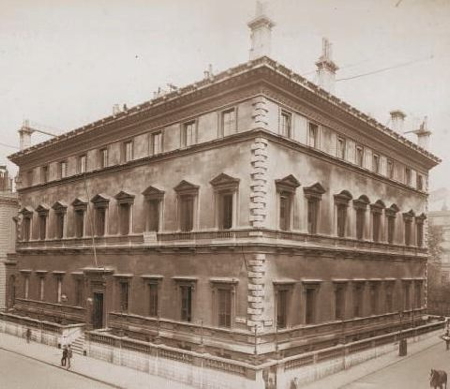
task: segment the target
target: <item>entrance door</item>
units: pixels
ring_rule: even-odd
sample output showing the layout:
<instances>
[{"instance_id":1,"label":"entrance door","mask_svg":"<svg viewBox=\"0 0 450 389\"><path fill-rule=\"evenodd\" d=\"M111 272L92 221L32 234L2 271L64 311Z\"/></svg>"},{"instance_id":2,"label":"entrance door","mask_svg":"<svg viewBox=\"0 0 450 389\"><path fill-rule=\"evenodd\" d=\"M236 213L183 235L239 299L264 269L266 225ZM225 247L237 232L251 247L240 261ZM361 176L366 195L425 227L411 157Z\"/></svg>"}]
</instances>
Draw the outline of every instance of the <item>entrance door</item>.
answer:
<instances>
[{"instance_id":1,"label":"entrance door","mask_svg":"<svg viewBox=\"0 0 450 389\"><path fill-rule=\"evenodd\" d=\"M93 307L92 320L93 328L96 329L103 328L103 293L95 293L94 291L93 298Z\"/></svg>"}]
</instances>

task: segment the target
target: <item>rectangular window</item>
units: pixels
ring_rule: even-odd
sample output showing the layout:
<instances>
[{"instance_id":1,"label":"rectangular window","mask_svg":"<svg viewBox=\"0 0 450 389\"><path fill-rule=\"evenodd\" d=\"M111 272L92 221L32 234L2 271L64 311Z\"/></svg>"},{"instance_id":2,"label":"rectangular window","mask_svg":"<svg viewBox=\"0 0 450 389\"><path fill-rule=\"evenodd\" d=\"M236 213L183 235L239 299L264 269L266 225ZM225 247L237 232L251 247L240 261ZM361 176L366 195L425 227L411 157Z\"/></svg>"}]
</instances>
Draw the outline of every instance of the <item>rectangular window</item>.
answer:
<instances>
[{"instance_id":1,"label":"rectangular window","mask_svg":"<svg viewBox=\"0 0 450 389\"><path fill-rule=\"evenodd\" d=\"M85 155L80 155L78 159L78 173L85 173L87 170L87 156Z\"/></svg>"},{"instance_id":2,"label":"rectangular window","mask_svg":"<svg viewBox=\"0 0 450 389\"><path fill-rule=\"evenodd\" d=\"M415 286L415 308L421 308L422 306L422 284L421 282L417 282Z\"/></svg>"},{"instance_id":3,"label":"rectangular window","mask_svg":"<svg viewBox=\"0 0 450 389\"><path fill-rule=\"evenodd\" d=\"M46 239L47 221L47 214L43 214L39 215L39 238L40 240L44 240Z\"/></svg>"},{"instance_id":4,"label":"rectangular window","mask_svg":"<svg viewBox=\"0 0 450 389\"><path fill-rule=\"evenodd\" d=\"M39 296L40 301L43 301L45 296L45 281L44 277L40 277L40 281Z\"/></svg>"},{"instance_id":5,"label":"rectangular window","mask_svg":"<svg viewBox=\"0 0 450 389\"><path fill-rule=\"evenodd\" d=\"M190 145L196 144L196 121L193 121L186 123L183 125L182 132L182 143L181 141L182 147L192 146Z\"/></svg>"},{"instance_id":6,"label":"rectangular window","mask_svg":"<svg viewBox=\"0 0 450 389\"><path fill-rule=\"evenodd\" d=\"M49 166L43 166L42 169L42 183L46 184L49 180Z\"/></svg>"},{"instance_id":7,"label":"rectangular window","mask_svg":"<svg viewBox=\"0 0 450 389\"><path fill-rule=\"evenodd\" d=\"M355 285L354 288L353 300L354 306L354 317L362 317L363 310L364 286L362 285Z\"/></svg>"},{"instance_id":8,"label":"rectangular window","mask_svg":"<svg viewBox=\"0 0 450 389\"><path fill-rule=\"evenodd\" d=\"M405 220L404 227L405 225L405 245L409 246L412 243L411 240L412 220Z\"/></svg>"},{"instance_id":9,"label":"rectangular window","mask_svg":"<svg viewBox=\"0 0 450 389\"><path fill-rule=\"evenodd\" d=\"M76 300L75 303L76 306L82 306L83 304L83 279L79 278L77 278L75 282L76 283L75 300Z\"/></svg>"},{"instance_id":10,"label":"rectangular window","mask_svg":"<svg viewBox=\"0 0 450 389\"><path fill-rule=\"evenodd\" d=\"M131 204L125 203L121 203L123 204L119 204L119 209L120 231L121 235L128 235L130 232L131 207Z\"/></svg>"},{"instance_id":11,"label":"rectangular window","mask_svg":"<svg viewBox=\"0 0 450 389\"><path fill-rule=\"evenodd\" d=\"M316 234L317 232L318 209L319 205L319 200L315 199L308 199L308 212L307 216L308 226L308 232L311 234Z\"/></svg>"},{"instance_id":12,"label":"rectangular window","mask_svg":"<svg viewBox=\"0 0 450 389\"><path fill-rule=\"evenodd\" d=\"M364 163L364 148L361 146L356 146L356 163L359 167L363 167Z\"/></svg>"},{"instance_id":13,"label":"rectangular window","mask_svg":"<svg viewBox=\"0 0 450 389\"><path fill-rule=\"evenodd\" d=\"M337 140L337 157L341 159L345 159L346 153L346 142L344 138L338 137Z\"/></svg>"},{"instance_id":14,"label":"rectangular window","mask_svg":"<svg viewBox=\"0 0 450 389\"><path fill-rule=\"evenodd\" d=\"M218 298L218 323L219 327L223 327L230 328L231 326L231 311L232 293L231 289L227 288L217 288Z\"/></svg>"},{"instance_id":15,"label":"rectangular window","mask_svg":"<svg viewBox=\"0 0 450 389\"><path fill-rule=\"evenodd\" d=\"M100 168L103 168L101 169L108 167L108 149L106 148L102 148L104 149L100 149L99 152Z\"/></svg>"},{"instance_id":16,"label":"rectangular window","mask_svg":"<svg viewBox=\"0 0 450 389\"><path fill-rule=\"evenodd\" d=\"M291 114L285 111L281 111L280 126L280 134L283 136L287 137L291 137L291 124L292 118Z\"/></svg>"},{"instance_id":17,"label":"rectangular window","mask_svg":"<svg viewBox=\"0 0 450 389\"><path fill-rule=\"evenodd\" d=\"M337 208L337 233L338 237L345 237L346 224L347 212L347 206L345 205L338 205Z\"/></svg>"},{"instance_id":18,"label":"rectangular window","mask_svg":"<svg viewBox=\"0 0 450 389\"><path fill-rule=\"evenodd\" d=\"M221 121L222 135L225 136L230 135L236 133L236 112L234 108L222 112L221 117Z\"/></svg>"},{"instance_id":19,"label":"rectangular window","mask_svg":"<svg viewBox=\"0 0 450 389\"><path fill-rule=\"evenodd\" d=\"M129 162L133 160L133 154L134 152L133 147L134 149L133 141L132 140L125 142L123 145L123 162Z\"/></svg>"},{"instance_id":20,"label":"rectangular window","mask_svg":"<svg viewBox=\"0 0 450 389\"><path fill-rule=\"evenodd\" d=\"M159 231L160 215L160 208L161 200L157 199L152 199L147 202L147 207L148 211L147 216L147 231L155 231L155 232Z\"/></svg>"},{"instance_id":21,"label":"rectangular window","mask_svg":"<svg viewBox=\"0 0 450 389\"><path fill-rule=\"evenodd\" d=\"M63 212L59 212L57 213L56 214L56 238L58 239L62 239L64 236L64 223L65 215Z\"/></svg>"},{"instance_id":22,"label":"rectangular window","mask_svg":"<svg viewBox=\"0 0 450 389\"><path fill-rule=\"evenodd\" d=\"M194 207L194 197L190 195L180 195L180 227L181 231L192 231L193 227Z\"/></svg>"},{"instance_id":23,"label":"rectangular window","mask_svg":"<svg viewBox=\"0 0 450 389\"><path fill-rule=\"evenodd\" d=\"M121 312L127 312L128 310L129 296L129 283L124 281L123 281L119 283L120 285L120 308Z\"/></svg>"},{"instance_id":24,"label":"rectangular window","mask_svg":"<svg viewBox=\"0 0 450 389\"><path fill-rule=\"evenodd\" d=\"M156 283L150 283L149 286L149 316L153 317L157 317L159 312L158 311L158 284Z\"/></svg>"},{"instance_id":25,"label":"rectangular window","mask_svg":"<svg viewBox=\"0 0 450 389\"><path fill-rule=\"evenodd\" d=\"M372 159L372 171L375 173L379 173L379 167L380 159L379 155L375 154L373 154Z\"/></svg>"},{"instance_id":26,"label":"rectangular window","mask_svg":"<svg viewBox=\"0 0 450 389\"><path fill-rule=\"evenodd\" d=\"M394 177L394 162L391 160L387 160L387 177L391 179L395 178Z\"/></svg>"},{"instance_id":27,"label":"rectangular window","mask_svg":"<svg viewBox=\"0 0 450 389\"><path fill-rule=\"evenodd\" d=\"M378 311L378 285L374 284L373 283L370 287L370 303L371 313L372 315L376 315Z\"/></svg>"},{"instance_id":28,"label":"rectangular window","mask_svg":"<svg viewBox=\"0 0 450 389\"><path fill-rule=\"evenodd\" d=\"M375 242L379 242L380 238L380 230L381 214L377 212L373 212L375 213L372 213L373 222L372 229L372 233L373 241Z\"/></svg>"},{"instance_id":29,"label":"rectangular window","mask_svg":"<svg viewBox=\"0 0 450 389\"><path fill-rule=\"evenodd\" d=\"M280 229L286 231L290 230L291 214L291 196L289 193L281 192L280 195L280 201L279 216L280 226L279 224Z\"/></svg>"},{"instance_id":30,"label":"rectangular window","mask_svg":"<svg viewBox=\"0 0 450 389\"><path fill-rule=\"evenodd\" d=\"M424 189L423 182L423 176L419 174L417 174L417 178L416 179L417 181L416 186L418 190L422 190Z\"/></svg>"},{"instance_id":31,"label":"rectangular window","mask_svg":"<svg viewBox=\"0 0 450 389\"><path fill-rule=\"evenodd\" d=\"M403 286L403 306L404 310L408 310L411 308L410 303L410 284L409 282L405 282Z\"/></svg>"},{"instance_id":32,"label":"rectangular window","mask_svg":"<svg viewBox=\"0 0 450 389\"><path fill-rule=\"evenodd\" d=\"M345 317L345 293L346 289L345 285L336 285L335 290L335 319L338 320L343 320Z\"/></svg>"},{"instance_id":33,"label":"rectangular window","mask_svg":"<svg viewBox=\"0 0 450 389\"><path fill-rule=\"evenodd\" d=\"M27 299L29 298L29 275L26 275L24 279L24 298Z\"/></svg>"},{"instance_id":34,"label":"rectangular window","mask_svg":"<svg viewBox=\"0 0 450 389\"><path fill-rule=\"evenodd\" d=\"M412 182L411 176L412 178L412 173L410 168L406 167L405 170L405 184L409 186L411 185L411 180Z\"/></svg>"},{"instance_id":35,"label":"rectangular window","mask_svg":"<svg viewBox=\"0 0 450 389\"><path fill-rule=\"evenodd\" d=\"M84 236L84 210L75 210L74 214L75 218L75 236L79 238Z\"/></svg>"},{"instance_id":36,"label":"rectangular window","mask_svg":"<svg viewBox=\"0 0 450 389\"><path fill-rule=\"evenodd\" d=\"M106 208L102 207L96 207L95 210L95 231L97 236L104 236L106 231Z\"/></svg>"},{"instance_id":37,"label":"rectangular window","mask_svg":"<svg viewBox=\"0 0 450 389\"><path fill-rule=\"evenodd\" d=\"M193 286L183 285L181 287L180 285L181 301L181 319L182 321L191 322L192 320L192 298Z\"/></svg>"},{"instance_id":38,"label":"rectangular window","mask_svg":"<svg viewBox=\"0 0 450 389\"><path fill-rule=\"evenodd\" d=\"M367 210L358 208L356 211L356 236L358 240L362 240L364 237L365 221L365 217L366 211Z\"/></svg>"},{"instance_id":39,"label":"rectangular window","mask_svg":"<svg viewBox=\"0 0 450 389\"><path fill-rule=\"evenodd\" d=\"M59 174L60 178L64 178L67 177L67 162L65 161L61 161L59 164Z\"/></svg>"},{"instance_id":40,"label":"rectangular window","mask_svg":"<svg viewBox=\"0 0 450 389\"><path fill-rule=\"evenodd\" d=\"M22 228L23 240L25 241L29 241L31 236L31 217L27 216L24 216L22 224Z\"/></svg>"},{"instance_id":41,"label":"rectangular window","mask_svg":"<svg viewBox=\"0 0 450 389\"><path fill-rule=\"evenodd\" d=\"M151 153L152 155L156 155L162 152L163 151L162 146L162 139L163 139L161 130L160 132L152 133L151 136Z\"/></svg>"},{"instance_id":42,"label":"rectangular window","mask_svg":"<svg viewBox=\"0 0 450 389\"><path fill-rule=\"evenodd\" d=\"M277 324L277 328L282 329L287 327L287 323L288 295L288 290L286 289L279 289L276 293L276 306Z\"/></svg>"},{"instance_id":43,"label":"rectangular window","mask_svg":"<svg viewBox=\"0 0 450 389\"><path fill-rule=\"evenodd\" d=\"M32 186L33 184L33 170L29 170L28 172L27 170L27 182L28 186Z\"/></svg>"},{"instance_id":44,"label":"rectangular window","mask_svg":"<svg viewBox=\"0 0 450 389\"><path fill-rule=\"evenodd\" d=\"M385 293L385 305L386 313L389 313L393 311L393 287L392 285L388 285L386 288Z\"/></svg>"},{"instance_id":45,"label":"rectangular window","mask_svg":"<svg viewBox=\"0 0 450 389\"><path fill-rule=\"evenodd\" d=\"M388 239L388 243L391 244L392 244L394 240L395 228L395 217L388 217L387 220L387 226L388 232L387 230Z\"/></svg>"},{"instance_id":46,"label":"rectangular window","mask_svg":"<svg viewBox=\"0 0 450 389\"><path fill-rule=\"evenodd\" d=\"M317 125L313 123L309 123L308 128L308 144L310 147L317 148L318 146L318 125Z\"/></svg>"},{"instance_id":47,"label":"rectangular window","mask_svg":"<svg viewBox=\"0 0 450 389\"><path fill-rule=\"evenodd\" d=\"M306 288L305 295L305 323L307 324L311 324L315 323L316 305L316 290L313 288Z\"/></svg>"},{"instance_id":48,"label":"rectangular window","mask_svg":"<svg viewBox=\"0 0 450 389\"><path fill-rule=\"evenodd\" d=\"M416 240L418 248L423 246L423 223L416 223Z\"/></svg>"},{"instance_id":49,"label":"rectangular window","mask_svg":"<svg viewBox=\"0 0 450 389\"><path fill-rule=\"evenodd\" d=\"M219 200L220 204L219 217L219 229L231 229L233 220L233 193L221 193Z\"/></svg>"}]
</instances>

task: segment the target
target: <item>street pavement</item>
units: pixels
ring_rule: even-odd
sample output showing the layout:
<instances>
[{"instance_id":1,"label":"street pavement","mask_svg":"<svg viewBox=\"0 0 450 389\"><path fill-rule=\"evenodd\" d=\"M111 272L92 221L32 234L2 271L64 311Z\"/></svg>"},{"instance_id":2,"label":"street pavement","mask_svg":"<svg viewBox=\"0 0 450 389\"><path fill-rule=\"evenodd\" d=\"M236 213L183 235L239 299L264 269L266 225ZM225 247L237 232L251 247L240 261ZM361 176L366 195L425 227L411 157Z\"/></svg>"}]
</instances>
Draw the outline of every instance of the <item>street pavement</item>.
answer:
<instances>
[{"instance_id":1,"label":"street pavement","mask_svg":"<svg viewBox=\"0 0 450 389\"><path fill-rule=\"evenodd\" d=\"M54 366L50 366L39 361L8 351L0 350L0 366L2 367L0 375L0 388L17 389L33 388L34 389L78 389L82 388L91 389L111 389L111 386L71 373L64 369Z\"/></svg>"},{"instance_id":2,"label":"street pavement","mask_svg":"<svg viewBox=\"0 0 450 389\"><path fill-rule=\"evenodd\" d=\"M101 388L112 387L122 389L192 389L192 386L169 380L143 372L80 355L74 354L70 371L60 368L62 350L38 343L32 342L28 344L25 339L6 334L0 332L0 351L6 352L20 357L18 361L22 362L26 359L33 360L32 369L27 372L26 368L32 365L23 364L24 368L20 367L20 364L15 364L13 359L6 357L4 361L0 358L0 388L31 388L35 389L60 388L67 389L66 385L52 386L36 386L40 382L51 382L34 380L34 375L53 377L51 383L57 382L58 378L66 382L68 375L76 376L86 379L90 386L80 384L76 388ZM2 382L4 371L11 370L10 385Z\"/></svg>"}]
</instances>

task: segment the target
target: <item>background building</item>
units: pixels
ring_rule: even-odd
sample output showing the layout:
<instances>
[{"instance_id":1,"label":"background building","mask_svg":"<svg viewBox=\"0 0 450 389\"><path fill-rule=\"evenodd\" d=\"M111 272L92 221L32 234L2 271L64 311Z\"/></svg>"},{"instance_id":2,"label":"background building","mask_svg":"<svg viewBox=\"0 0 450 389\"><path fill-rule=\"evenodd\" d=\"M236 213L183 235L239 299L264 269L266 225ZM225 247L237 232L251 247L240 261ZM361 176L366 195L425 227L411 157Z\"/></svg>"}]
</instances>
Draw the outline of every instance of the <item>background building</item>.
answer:
<instances>
[{"instance_id":1,"label":"background building","mask_svg":"<svg viewBox=\"0 0 450 389\"><path fill-rule=\"evenodd\" d=\"M330 43L324 41L323 54L317 63L319 87L269 58L272 22L260 8L249 26L253 34L249 62L215 75L208 69L203 80L170 92L160 91L155 99L130 109L115 110L113 115L13 155L9 158L19 166L20 219L21 237L11 269L16 292L14 312L3 317L10 321L25 317L63 324L86 324L87 329L109 329L90 333L91 343L114 342L115 335L126 335L129 343L134 339L248 363L298 356L312 351L392 333L404 327L422 324L425 303L426 250L424 237L426 218L428 172L440 159L330 94L337 68L332 60ZM91 345L90 353L104 358L104 352ZM402 113L393 111L393 123L401 122Z\"/></svg>"}]
</instances>

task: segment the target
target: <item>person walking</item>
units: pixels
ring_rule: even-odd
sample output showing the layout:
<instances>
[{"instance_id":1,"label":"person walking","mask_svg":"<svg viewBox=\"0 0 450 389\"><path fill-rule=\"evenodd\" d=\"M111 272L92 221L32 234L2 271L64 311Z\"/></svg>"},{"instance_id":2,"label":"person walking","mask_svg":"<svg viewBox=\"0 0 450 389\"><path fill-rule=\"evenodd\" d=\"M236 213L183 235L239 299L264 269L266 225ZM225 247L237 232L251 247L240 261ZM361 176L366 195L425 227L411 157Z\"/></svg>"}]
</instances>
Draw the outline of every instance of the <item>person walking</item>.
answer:
<instances>
[{"instance_id":1,"label":"person walking","mask_svg":"<svg viewBox=\"0 0 450 389\"><path fill-rule=\"evenodd\" d=\"M66 366L67 359L68 355L68 350L66 344L63 348L62 356L61 361L61 366Z\"/></svg>"},{"instance_id":2,"label":"person walking","mask_svg":"<svg viewBox=\"0 0 450 389\"><path fill-rule=\"evenodd\" d=\"M71 346L69 343L67 350L67 368L68 370L71 366L71 359L73 355L72 352Z\"/></svg>"},{"instance_id":3,"label":"person walking","mask_svg":"<svg viewBox=\"0 0 450 389\"><path fill-rule=\"evenodd\" d=\"M26 333L26 339L27 343L30 343L31 337L31 332L30 328L27 328Z\"/></svg>"}]
</instances>

